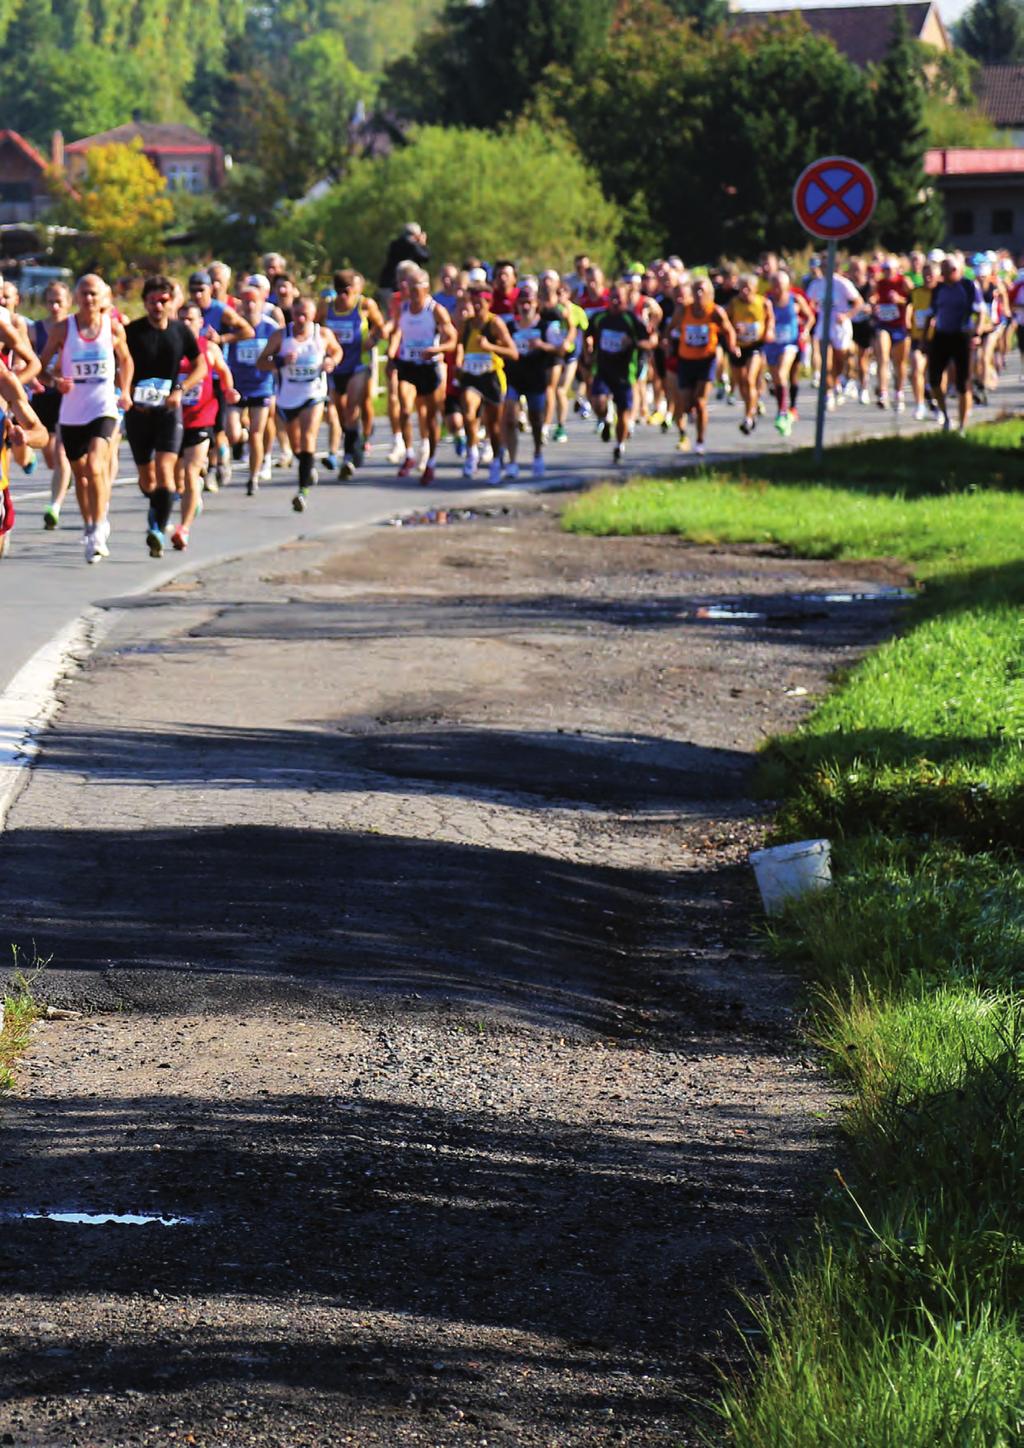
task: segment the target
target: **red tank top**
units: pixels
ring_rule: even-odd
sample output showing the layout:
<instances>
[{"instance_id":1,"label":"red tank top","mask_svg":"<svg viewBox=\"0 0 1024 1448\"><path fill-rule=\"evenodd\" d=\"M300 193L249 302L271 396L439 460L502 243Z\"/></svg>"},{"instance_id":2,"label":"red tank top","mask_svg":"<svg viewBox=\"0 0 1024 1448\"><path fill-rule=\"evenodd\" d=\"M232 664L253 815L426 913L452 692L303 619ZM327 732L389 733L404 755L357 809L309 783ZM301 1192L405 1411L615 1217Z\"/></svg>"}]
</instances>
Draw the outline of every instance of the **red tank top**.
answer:
<instances>
[{"instance_id":1,"label":"red tank top","mask_svg":"<svg viewBox=\"0 0 1024 1448\"><path fill-rule=\"evenodd\" d=\"M213 426L216 421L218 406L218 400L214 392L213 381L213 371L208 354L207 339L201 336L197 339L200 355L207 361L207 373L200 384L183 395L182 404L182 417L185 428L193 429ZM192 363L183 357L179 373L184 378L192 369Z\"/></svg>"}]
</instances>

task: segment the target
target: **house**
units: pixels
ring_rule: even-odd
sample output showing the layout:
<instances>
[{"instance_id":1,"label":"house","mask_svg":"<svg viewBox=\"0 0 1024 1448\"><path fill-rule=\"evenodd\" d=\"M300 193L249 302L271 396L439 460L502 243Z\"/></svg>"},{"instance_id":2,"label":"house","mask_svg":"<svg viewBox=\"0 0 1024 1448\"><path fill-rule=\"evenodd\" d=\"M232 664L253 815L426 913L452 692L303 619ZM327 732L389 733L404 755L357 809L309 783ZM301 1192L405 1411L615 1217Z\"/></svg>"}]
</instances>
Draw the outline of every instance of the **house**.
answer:
<instances>
[{"instance_id":1,"label":"house","mask_svg":"<svg viewBox=\"0 0 1024 1448\"><path fill-rule=\"evenodd\" d=\"M45 175L51 162L19 133L10 129L0 130L0 225L35 222L50 205L50 195Z\"/></svg>"},{"instance_id":2,"label":"house","mask_svg":"<svg viewBox=\"0 0 1024 1448\"><path fill-rule=\"evenodd\" d=\"M995 127L1006 132L1008 138L1015 146L1024 144L1024 65L990 65L981 67L974 89L978 106Z\"/></svg>"},{"instance_id":3,"label":"house","mask_svg":"<svg viewBox=\"0 0 1024 1448\"><path fill-rule=\"evenodd\" d=\"M914 0L914 3L890 3L746 10L733 12L729 24L743 31L769 21L778 21L798 14L813 32L832 40L838 50L859 67L881 62L888 48L897 14L904 14L910 36L943 52L952 51L952 44L934 0Z\"/></svg>"},{"instance_id":4,"label":"house","mask_svg":"<svg viewBox=\"0 0 1024 1448\"><path fill-rule=\"evenodd\" d=\"M981 249L1008 248L1015 252L1024 247L1024 148L950 148L928 150L925 155L925 172L942 198L946 221L946 243L967 253Z\"/></svg>"},{"instance_id":5,"label":"house","mask_svg":"<svg viewBox=\"0 0 1024 1448\"><path fill-rule=\"evenodd\" d=\"M216 190L223 184L225 166L223 149L187 124L157 124L134 120L110 130L74 141L65 147L66 170L72 182L83 171L86 153L95 146L118 144L127 145L139 140L145 154L165 179L169 189L201 193Z\"/></svg>"}]
</instances>

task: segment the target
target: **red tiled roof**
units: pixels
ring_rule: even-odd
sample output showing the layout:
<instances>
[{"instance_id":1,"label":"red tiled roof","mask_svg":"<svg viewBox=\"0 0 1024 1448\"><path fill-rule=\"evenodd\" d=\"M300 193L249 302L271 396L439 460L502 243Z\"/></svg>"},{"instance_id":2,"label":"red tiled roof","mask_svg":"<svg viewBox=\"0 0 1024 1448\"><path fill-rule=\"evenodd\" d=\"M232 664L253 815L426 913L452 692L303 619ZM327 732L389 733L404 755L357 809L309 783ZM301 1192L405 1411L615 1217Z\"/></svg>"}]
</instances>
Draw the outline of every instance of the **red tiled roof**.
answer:
<instances>
[{"instance_id":1,"label":"red tiled roof","mask_svg":"<svg viewBox=\"0 0 1024 1448\"><path fill-rule=\"evenodd\" d=\"M915 0L911 3L805 7L792 9L745 11L732 13L729 23L744 30L768 21L772 22L799 15L812 31L832 40L838 50L859 67L882 61L889 46L895 18L898 12L904 13L911 38L920 38L931 7L931 0Z\"/></svg>"},{"instance_id":2,"label":"red tiled roof","mask_svg":"<svg viewBox=\"0 0 1024 1448\"><path fill-rule=\"evenodd\" d=\"M931 149L925 152L924 169L926 174L935 176L952 175L975 175L1024 174L1024 148L959 148Z\"/></svg>"},{"instance_id":3,"label":"red tiled roof","mask_svg":"<svg viewBox=\"0 0 1024 1448\"><path fill-rule=\"evenodd\" d=\"M209 154L218 150L217 146L188 124L162 124L139 122L130 122L113 129L74 141L66 147L66 153L76 154L98 145L127 144L138 138L146 151L184 152Z\"/></svg>"},{"instance_id":4,"label":"red tiled roof","mask_svg":"<svg viewBox=\"0 0 1024 1448\"><path fill-rule=\"evenodd\" d=\"M982 67L975 85L975 91L979 107L994 125L1009 127L1024 126L1024 65L992 65Z\"/></svg>"},{"instance_id":5,"label":"red tiled roof","mask_svg":"<svg viewBox=\"0 0 1024 1448\"><path fill-rule=\"evenodd\" d=\"M41 170L45 170L50 164L46 158L29 142L17 132L11 129L2 129L0 133L0 145L8 141L24 153Z\"/></svg>"}]
</instances>

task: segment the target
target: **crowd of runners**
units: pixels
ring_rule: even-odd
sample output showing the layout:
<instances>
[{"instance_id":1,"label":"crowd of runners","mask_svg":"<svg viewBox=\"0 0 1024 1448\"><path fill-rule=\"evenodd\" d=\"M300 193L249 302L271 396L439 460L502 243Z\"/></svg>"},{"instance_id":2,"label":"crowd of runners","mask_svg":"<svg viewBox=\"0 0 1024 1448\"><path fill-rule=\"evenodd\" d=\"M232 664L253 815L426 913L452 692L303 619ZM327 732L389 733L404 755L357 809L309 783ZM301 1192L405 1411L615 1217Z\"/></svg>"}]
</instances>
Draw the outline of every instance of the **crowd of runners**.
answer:
<instances>
[{"instance_id":1,"label":"crowd of runners","mask_svg":"<svg viewBox=\"0 0 1024 1448\"><path fill-rule=\"evenodd\" d=\"M545 477L545 450L567 440L569 423L594 429L621 465L635 427L660 427L678 451L704 455L709 403L732 405L745 435L770 416L784 437L793 431L801 389L817 388L824 368L829 409L851 402L933 418L947 429L965 426L974 397L983 402L997 385L1015 334L1024 355L1024 271L1008 253L921 253L852 258L833 278L830 336L823 338L825 278L820 256L798 269L765 252L750 273L727 267L687 269L676 256L630 265L611 279L585 254L570 273L520 274L512 261L444 263L433 278L423 265L426 238L412 223L392 247L375 298L358 272L340 269L329 286L305 293L276 253L237 282L226 265L216 262L188 277L187 291L165 275L148 276L142 287L143 314L130 322L118 311L106 281L93 274L46 290L44 318L27 322L10 281L0 291L0 552L15 519L9 485L11 460L30 473L40 451L52 477L43 526L55 529L73 481L87 563L109 555L109 501L123 432L149 509L144 540L151 556L186 548L204 499L244 468L246 495L254 496L276 466L295 479L290 506L302 513L318 480L317 456L324 421L328 437L318 465L342 480L354 477L372 447L381 445L399 475L433 483L444 438L463 477L498 484ZM520 463L521 439L531 458Z\"/></svg>"}]
</instances>

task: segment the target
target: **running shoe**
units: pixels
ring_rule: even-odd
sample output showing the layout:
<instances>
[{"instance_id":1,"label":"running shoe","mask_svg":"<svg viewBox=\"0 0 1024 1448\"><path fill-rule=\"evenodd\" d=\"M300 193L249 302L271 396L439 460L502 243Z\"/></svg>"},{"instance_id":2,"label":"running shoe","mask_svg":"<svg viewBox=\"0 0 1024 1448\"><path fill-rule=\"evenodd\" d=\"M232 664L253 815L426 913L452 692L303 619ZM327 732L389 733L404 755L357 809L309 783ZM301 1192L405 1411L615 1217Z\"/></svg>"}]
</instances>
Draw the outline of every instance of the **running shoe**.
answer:
<instances>
[{"instance_id":1,"label":"running shoe","mask_svg":"<svg viewBox=\"0 0 1024 1448\"><path fill-rule=\"evenodd\" d=\"M462 458L466 455L467 447L467 442L464 434L459 433L455 435L453 440L455 453L457 458Z\"/></svg>"},{"instance_id":2,"label":"running shoe","mask_svg":"<svg viewBox=\"0 0 1024 1448\"><path fill-rule=\"evenodd\" d=\"M602 443L608 443L611 439L611 424L609 420L605 419L601 425L600 430L600 435Z\"/></svg>"},{"instance_id":3,"label":"running shoe","mask_svg":"<svg viewBox=\"0 0 1024 1448\"><path fill-rule=\"evenodd\" d=\"M781 436L788 436L792 428L792 424L788 414L780 412L777 416L775 420L774 426Z\"/></svg>"},{"instance_id":4,"label":"running shoe","mask_svg":"<svg viewBox=\"0 0 1024 1448\"><path fill-rule=\"evenodd\" d=\"M753 417L745 417L739 426L739 430L745 435L749 435L754 431L755 423Z\"/></svg>"},{"instance_id":5,"label":"running shoe","mask_svg":"<svg viewBox=\"0 0 1024 1448\"><path fill-rule=\"evenodd\" d=\"M531 474L534 479L542 479L545 475L545 460L543 454L539 454L534 457L531 469Z\"/></svg>"},{"instance_id":6,"label":"running shoe","mask_svg":"<svg viewBox=\"0 0 1024 1448\"><path fill-rule=\"evenodd\" d=\"M495 487L501 483L501 473L502 473L500 457L493 457L489 465L488 474L488 484Z\"/></svg>"},{"instance_id":7,"label":"running shoe","mask_svg":"<svg viewBox=\"0 0 1024 1448\"><path fill-rule=\"evenodd\" d=\"M920 403L915 407L914 418L915 421L923 421L929 416L929 410L924 403Z\"/></svg>"},{"instance_id":8,"label":"running shoe","mask_svg":"<svg viewBox=\"0 0 1024 1448\"><path fill-rule=\"evenodd\" d=\"M96 525L88 525L85 530L83 537L85 563L92 565L100 556L96 535Z\"/></svg>"},{"instance_id":9,"label":"running shoe","mask_svg":"<svg viewBox=\"0 0 1024 1448\"><path fill-rule=\"evenodd\" d=\"M45 530L50 531L55 530L59 525L59 509L51 504L44 509L43 516L43 525Z\"/></svg>"},{"instance_id":10,"label":"running shoe","mask_svg":"<svg viewBox=\"0 0 1024 1448\"><path fill-rule=\"evenodd\" d=\"M871 399L870 390L866 387L859 389L859 400L861 405L870 405Z\"/></svg>"},{"instance_id":11,"label":"running shoe","mask_svg":"<svg viewBox=\"0 0 1024 1448\"><path fill-rule=\"evenodd\" d=\"M155 524L150 526L146 536L146 543L151 557L156 558L162 557L165 550L166 540L162 531Z\"/></svg>"},{"instance_id":12,"label":"running shoe","mask_svg":"<svg viewBox=\"0 0 1024 1448\"><path fill-rule=\"evenodd\" d=\"M665 420L665 414L663 409L659 408L649 414L646 420L647 425L652 426L660 426Z\"/></svg>"},{"instance_id":13,"label":"running shoe","mask_svg":"<svg viewBox=\"0 0 1024 1448\"><path fill-rule=\"evenodd\" d=\"M488 466L493 460L495 455L491 444L489 440L485 440L480 450L480 462Z\"/></svg>"},{"instance_id":14,"label":"running shoe","mask_svg":"<svg viewBox=\"0 0 1024 1448\"><path fill-rule=\"evenodd\" d=\"M948 432L952 430L952 423L948 413L940 413L940 418L941 416L943 431Z\"/></svg>"},{"instance_id":15,"label":"running shoe","mask_svg":"<svg viewBox=\"0 0 1024 1448\"><path fill-rule=\"evenodd\" d=\"M462 476L466 479L470 480L474 478L476 473L479 461L479 453L477 447L469 447L467 451L465 460L462 471Z\"/></svg>"},{"instance_id":16,"label":"running shoe","mask_svg":"<svg viewBox=\"0 0 1024 1448\"><path fill-rule=\"evenodd\" d=\"M883 391L878 394L876 399L876 403L879 408L885 410L888 405L888 394Z\"/></svg>"},{"instance_id":17,"label":"running shoe","mask_svg":"<svg viewBox=\"0 0 1024 1448\"><path fill-rule=\"evenodd\" d=\"M294 511L300 513L306 510L308 498L308 488L300 488L292 500L292 506Z\"/></svg>"},{"instance_id":18,"label":"running shoe","mask_svg":"<svg viewBox=\"0 0 1024 1448\"><path fill-rule=\"evenodd\" d=\"M230 465L223 455L218 457L215 467L215 475L218 488L227 486L230 481Z\"/></svg>"},{"instance_id":19,"label":"running shoe","mask_svg":"<svg viewBox=\"0 0 1024 1448\"><path fill-rule=\"evenodd\" d=\"M406 452L404 442L398 440L386 456L387 463L396 465L400 464L405 458Z\"/></svg>"},{"instance_id":20,"label":"running shoe","mask_svg":"<svg viewBox=\"0 0 1024 1448\"><path fill-rule=\"evenodd\" d=\"M33 452L24 464L22 470L26 476L30 476L35 472L37 464L37 458Z\"/></svg>"},{"instance_id":21,"label":"running shoe","mask_svg":"<svg viewBox=\"0 0 1024 1448\"><path fill-rule=\"evenodd\" d=\"M351 478L355 475L355 464L351 458L345 457L339 470L339 480L347 480Z\"/></svg>"},{"instance_id":22,"label":"running shoe","mask_svg":"<svg viewBox=\"0 0 1024 1448\"><path fill-rule=\"evenodd\" d=\"M295 464L295 458L292 452L290 450L281 452L278 458L274 461L274 465L287 470Z\"/></svg>"},{"instance_id":23,"label":"running shoe","mask_svg":"<svg viewBox=\"0 0 1024 1448\"><path fill-rule=\"evenodd\" d=\"M272 482L272 463L270 458L266 457L261 467L259 475L259 481L268 482Z\"/></svg>"},{"instance_id":24,"label":"running shoe","mask_svg":"<svg viewBox=\"0 0 1024 1448\"><path fill-rule=\"evenodd\" d=\"M906 408L905 398L902 392L896 394L894 405L894 411L898 413L904 412Z\"/></svg>"},{"instance_id":25,"label":"running shoe","mask_svg":"<svg viewBox=\"0 0 1024 1448\"><path fill-rule=\"evenodd\" d=\"M398 468L397 475L400 479L410 476L415 468L415 462L414 457L410 454L405 454L400 467Z\"/></svg>"},{"instance_id":26,"label":"running shoe","mask_svg":"<svg viewBox=\"0 0 1024 1448\"><path fill-rule=\"evenodd\" d=\"M248 497L252 497L256 495L259 489L259 482L258 478L250 477L247 485L246 494Z\"/></svg>"},{"instance_id":27,"label":"running shoe","mask_svg":"<svg viewBox=\"0 0 1024 1448\"><path fill-rule=\"evenodd\" d=\"M836 404L836 395L830 390L826 395L826 411L833 411Z\"/></svg>"},{"instance_id":28,"label":"running shoe","mask_svg":"<svg viewBox=\"0 0 1024 1448\"><path fill-rule=\"evenodd\" d=\"M553 434L553 441L556 443L564 443L568 441L568 434L566 429L563 424L558 424L555 428Z\"/></svg>"},{"instance_id":29,"label":"running shoe","mask_svg":"<svg viewBox=\"0 0 1024 1448\"><path fill-rule=\"evenodd\" d=\"M503 473L503 480L507 482L514 482L518 480L519 476L519 466L517 462L511 461L505 467Z\"/></svg>"},{"instance_id":30,"label":"running shoe","mask_svg":"<svg viewBox=\"0 0 1024 1448\"><path fill-rule=\"evenodd\" d=\"M108 544L111 530L111 526L108 519L104 518L96 525L95 533L97 552L102 559L111 556Z\"/></svg>"},{"instance_id":31,"label":"running shoe","mask_svg":"<svg viewBox=\"0 0 1024 1448\"><path fill-rule=\"evenodd\" d=\"M579 414L581 418L586 421L592 417L592 408L588 401L584 400L579 405Z\"/></svg>"},{"instance_id":32,"label":"running shoe","mask_svg":"<svg viewBox=\"0 0 1024 1448\"><path fill-rule=\"evenodd\" d=\"M434 463L428 459L427 465L422 470L419 481L421 486L429 486L434 482L436 476Z\"/></svg>"},{"instance_id":33,"label":"running shoe","mask_svg":"<svg viewBox=\"0 0 1024 1448\"><path fill-rule=\"evenodd\" d=\"M175 550L180 551L184 551L188 548L189 536L188 530L180 525L173 530L171 537L171 541Z\"/></svg>"},{"instance_id":34,"label":"running shoe","mask_svg":"<svg viewBox=\"0 0 1024 1448\"><path fill-rule=\"evenodd\" d=\"M204 478L203 483L204 491L214 494L220 492L220 482L216 476L207 474Z\"/></svg>"},{"instance_id":35,"label":"running shoe","mask_svg":"<svg viewBox=\"0 0 1024 1448\"><path fill-rule=\"evenodd\" d=\"M681 453L689 451L691 447L691 441L688 434L684 431L681 431L677 443L676 450Z\"/></svg>"},{"instance_id":36,"label":"running shoe","mask_svg":"<svg viewBox=\"0 0 1024 1448\"><path fill-rule=\"evenodd\" d=\"M327 469L332 471L337 468L337 455L329 451L322 459L323 464Z\"/></svg>"},{"instance_id":37,"label":"running shoe","mask_svg":"<svg viewBox=\"0 0 1024 1448\"><path fill-rule=\"evenodd\" d=\"M625 450L623 444L616 444L613 450L613 454L612 458L613 464L617 466L621 464L623 460Z\"/></svg>"},{"instance_id":38,"label":"running shoe","mask_svg":"<svg viewBox=\"0 0 1024 1448\"><path fill-rule=\"evenodd\" d=\"M705 444L699 440L695 445L694 451L697 456L703 457L705 453Z\"/></svg>"}]
</instances>

